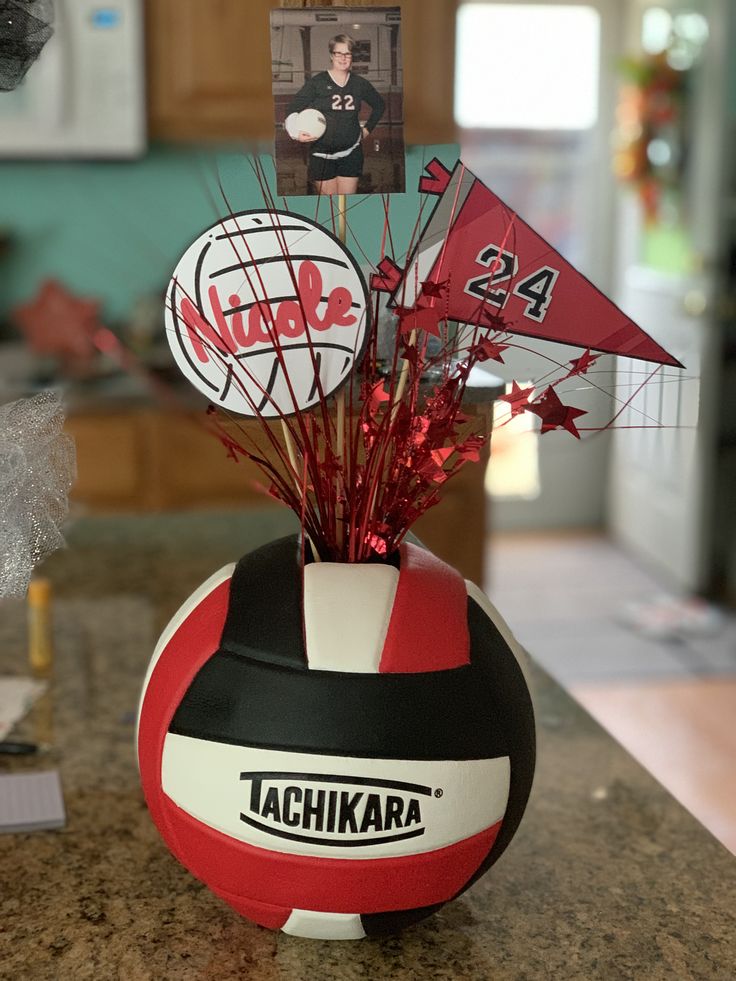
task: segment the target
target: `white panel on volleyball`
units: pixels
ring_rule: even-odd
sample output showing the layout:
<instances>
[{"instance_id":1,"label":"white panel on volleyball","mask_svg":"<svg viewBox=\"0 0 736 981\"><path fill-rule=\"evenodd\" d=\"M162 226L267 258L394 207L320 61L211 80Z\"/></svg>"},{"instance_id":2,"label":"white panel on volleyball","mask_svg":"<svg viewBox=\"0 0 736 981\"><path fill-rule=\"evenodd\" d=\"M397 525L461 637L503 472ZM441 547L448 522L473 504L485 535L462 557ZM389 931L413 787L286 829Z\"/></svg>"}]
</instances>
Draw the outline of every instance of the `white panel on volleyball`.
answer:
<instances>
[{"instance_id":1,"label":"white panel on volleyball","mask_svg":"<svg viewBox=\"0 0 736 981\"><path fill-rule=\"evenodd\" d=\"M162 759L162 788L173 802L197 820L229 836L266 849L294 854L353 859L393 857L432 851L463 840L488 829L504 817L509 794L510 764L508 756L482 760L395 760L317 755L223 744L167 732Z\"/></svg>"},{"instance_id":2,"label":"white panel on volleyball","mask_svg":"<svg viewBox=\"0 0 736 981\"><path fill-rule=\"evenodd\" d=\"M526 652L521 646L513 634L508 625L497 609L487 596L476 584L469 580L465 580L468 596L477 603L496 627L510 649L521 669L528 686L530 685L530 673L529 658Z\"/></svg>"},{"instance_id":3,"label":"white panel on volleyball","mask_svg":"<svg viewBox=\"0 0 736 981\"><path fill-rule=\"evenodd\" d=\"M360 914L333 913L298 909L294 909L281 929L286 933L294 936L315 939L343 940L362 939L366 936Z\"/></svg>"},{"instance_id":4,"label":"white panel on volleyball","mask_svg":"<svg viewBox=\"0 0 736 981\"><path fill-rule=\"evenodd\" d=\"M399 571L393 566L321 562L305 565L303 604L307 662L311 669L351 672L374 673L378 672L399 578Z\"/></svg>"},{"instance_id":5,"label":"white panel on volleyball","mask_svg":"<svg viewBox=\"0 0 736 981\"><path fill-rule=\"evenodd\" d=\"M138 736L138 728L143 700L154 669L163 652L175 633L186 619L209 594L225 581L231 579L236 563L230 563L213 574L196 590L187 599L173 616L162 633L159 639L148 666L139 701L137 717L136 740Z\"/></svg>"}]
</instances>

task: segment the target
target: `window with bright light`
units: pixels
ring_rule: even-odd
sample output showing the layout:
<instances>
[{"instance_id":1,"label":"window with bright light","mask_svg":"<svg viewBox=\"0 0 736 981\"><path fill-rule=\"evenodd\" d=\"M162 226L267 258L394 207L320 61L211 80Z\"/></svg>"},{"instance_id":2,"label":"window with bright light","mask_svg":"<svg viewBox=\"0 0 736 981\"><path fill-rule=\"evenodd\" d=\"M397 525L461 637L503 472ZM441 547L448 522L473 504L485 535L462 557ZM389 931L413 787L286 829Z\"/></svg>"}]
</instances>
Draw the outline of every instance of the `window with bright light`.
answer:
<instances>
[{"instance_id":1,"label":"window with bright light","mask_svg":"<svg viewBox=\"0 0 736 981\"><path fill-rule=\"evenodd\" d=\"M533 500L539 497L541 491L539 465L538 438L538 421L532 413L524 412L512 417L509 404L498 399L493 406L493 423L492 452L485 474L485 490L487 495L497 500ZM521 381L519 387L526 388L535 385L530 381ZM511 392L512 386L507 384L506 393Z\"/></svg>"},{"instance_id":2,"label":"window with bright light","mask_svg":"<svg viewBox=\"0 0 736 981\"><path fill-rule=\"evenodd\" d=\"M457 24L455 118L461 127L548 130L579 130L591 128L597 121L600 18L596 10L590 6L466 3L459 8Z\"/></svg>"}]
</instances>

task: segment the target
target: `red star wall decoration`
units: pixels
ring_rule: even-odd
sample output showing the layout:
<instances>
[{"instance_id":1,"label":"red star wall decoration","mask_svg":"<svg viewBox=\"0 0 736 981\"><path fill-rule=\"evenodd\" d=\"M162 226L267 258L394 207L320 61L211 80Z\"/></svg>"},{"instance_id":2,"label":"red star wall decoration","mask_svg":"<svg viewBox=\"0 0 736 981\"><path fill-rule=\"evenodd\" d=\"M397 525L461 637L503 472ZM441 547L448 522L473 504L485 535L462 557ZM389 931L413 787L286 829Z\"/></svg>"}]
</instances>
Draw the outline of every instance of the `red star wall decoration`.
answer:
<instances>
[{"instance_id":1,"label":"red star wall decoration","mask_svg":"<svg viewBox=\"0 0 736 981\"><path fill-rule=\"evenodd\" d=\"M34 298L26 303L15 308L11 313L11 317L23 333L30 348L37 354L54 355L65 361L83 362L91 360L96 351L93 339L95 332L102 326L99 319L99 301L74 295L62 284L54 280L46 280Z\"/></svg>"}]
</instances>

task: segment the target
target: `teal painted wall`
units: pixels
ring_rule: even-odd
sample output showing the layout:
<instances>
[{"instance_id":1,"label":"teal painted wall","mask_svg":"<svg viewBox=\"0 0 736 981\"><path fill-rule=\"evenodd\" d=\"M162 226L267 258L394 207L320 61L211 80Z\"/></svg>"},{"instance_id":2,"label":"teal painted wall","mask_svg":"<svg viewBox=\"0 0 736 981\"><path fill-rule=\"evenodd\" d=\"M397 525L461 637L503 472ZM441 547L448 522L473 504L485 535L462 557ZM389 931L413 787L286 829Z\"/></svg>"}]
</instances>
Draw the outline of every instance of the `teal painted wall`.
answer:
<instances>
[{"instance_id":1,"label":"teal painted wall","mask_svg":"<svg viewBox=\"0 0 736 981\"><path fill-rule=\"evenodd\" d=\"M199 233L229 211L257 208L264 204L261 190L245 154L157 146L139 163L65 162L0 162L0 231L13 235L13 249L0 264L0 322L12 307L32 297L45 277L56 277L78 294L97 297L103 302L103 315L109 323L124 321L137 296L162 292L181 253ZM450 165L458 158L457 146L410 148L407 154L407 193L391 196L391 225L397 253L405 249L416 221L420 200L416 188L423 165L436 155ZM383 211L381 195L349 197L348 223L360 246L347 242L360 264L378 260L383 224ZM314 217L319 199L299 196L288 200L289 209ZM329 222L329 201L319 200L319 220ZM272 159L263 158L269 178L273 180ZM220 179L229 204L225 204L217 184Z\"/></svg>"}]
</instances>

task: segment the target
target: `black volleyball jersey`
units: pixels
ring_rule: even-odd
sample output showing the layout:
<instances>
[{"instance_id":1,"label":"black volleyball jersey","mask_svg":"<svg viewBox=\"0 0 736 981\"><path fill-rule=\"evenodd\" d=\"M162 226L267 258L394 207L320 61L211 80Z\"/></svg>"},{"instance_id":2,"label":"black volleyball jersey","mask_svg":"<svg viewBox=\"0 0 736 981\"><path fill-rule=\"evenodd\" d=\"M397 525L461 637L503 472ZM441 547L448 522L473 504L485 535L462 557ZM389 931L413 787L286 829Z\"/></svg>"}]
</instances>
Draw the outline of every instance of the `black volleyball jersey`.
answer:
<instances>
[{"instance_id":1,"label":"black volleyball jersey","mask_svg":"<svg viewBox=\"0 0 736 981\"><path fill-rule=\"evenodd\" d=\"M376 126L384 111L385 102L369 81L361 76L350 73L344 86L338 85L326 70L315 75L307 81L288 106L287 115L308 108L315 108L323 114L327 123L326 132L321 139L309 145L311 152L333 152L350 148L360 139L359 111L363 102L370 106L371 112L365 124L369 132Z\"/></svg>"}]
</instances>

